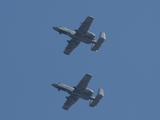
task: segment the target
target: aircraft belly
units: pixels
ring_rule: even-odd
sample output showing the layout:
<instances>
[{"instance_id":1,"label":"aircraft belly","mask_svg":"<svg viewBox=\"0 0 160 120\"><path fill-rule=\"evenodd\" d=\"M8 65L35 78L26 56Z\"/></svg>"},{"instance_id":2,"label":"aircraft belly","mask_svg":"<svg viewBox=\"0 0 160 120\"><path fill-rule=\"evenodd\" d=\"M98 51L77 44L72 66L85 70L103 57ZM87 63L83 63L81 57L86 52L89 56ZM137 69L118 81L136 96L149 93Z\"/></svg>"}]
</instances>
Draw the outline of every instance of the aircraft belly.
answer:
<instances>
[{"instance_id":1,"label":"aircraft belly","mask_svg":"<svg viewBox=\"0 0 160 120\"><path fill-rule=\"evenodd\" d=\"M80 96L81 98L85 100L89 100L90 98L91 97L84 94Z\"/></svg>"},{"instance_id":2,"label":"aircraft belly","mask_svg":"<svg viewBox=\"0 0 160 120\"><path fill-rule=\"evenodd\" d=\"M76 35L70 37L72 37L72 38L81 42L88 44L92 43L92 40L85 37L75 36Z\"/></svg>"},{"instance_id":3,"label":"aircraft belly","mask_svg":"<svg viewBox=\"0 0 160 120\"><path fill-rule=\"evenodd\" d=\"M73 32L68 32L67 35L72 38L73 37L75 33Z\"/></svg>"},{"instance_id":4,"label":"aircraft belly","mask_svg":"<svg viewBox=\"0 0 160 120\"><path fill-rule=\"evenodd\" d=\"M90 44L92 40L84 37L85 38L80 38L81 41L87 44Z\"/></svg>"}]
</instances>

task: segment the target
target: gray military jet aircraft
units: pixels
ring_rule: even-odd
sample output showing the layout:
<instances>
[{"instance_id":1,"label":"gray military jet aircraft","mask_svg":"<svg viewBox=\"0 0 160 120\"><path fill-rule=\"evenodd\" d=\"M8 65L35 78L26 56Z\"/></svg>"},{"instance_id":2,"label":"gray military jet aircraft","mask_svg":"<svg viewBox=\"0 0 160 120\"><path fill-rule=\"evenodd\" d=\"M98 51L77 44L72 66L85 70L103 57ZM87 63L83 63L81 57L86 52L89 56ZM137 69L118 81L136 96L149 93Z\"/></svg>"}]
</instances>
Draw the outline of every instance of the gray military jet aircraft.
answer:
<instances>
[{"instance_id":1,"label":"gray military jet aircraft","mask_svg":"<svg viewBox=\"0 0 160 120\"><path fill-rule=\"evenodd\" d=\"M97 51L100 47L106 38L106 36L104 32L101 32L98 41L94 40L95 36L95 34L91 32L88 31L91 24L94 18L90 16L88 16L77 30L74 31L67 28L61 26L57 27L54 27L52 28L61 34L62 33L69 36L70 38L71 36L71 40L66 41L68 42L68 44L66 48L65 47L64 53L68 55L81 43L79 42L83 42L87 44L93 43L92 44L91 50L93 51Z\"/></svg>"},{"instance_id":2,"label":"gray military jet aircraft","mask_svg":"<svg viewBox=\"0 0 160 120\"><path fill-rule=\"evenodd\" d=\"M99 88L98 92L96 97L92 96L93 92L94 91L88 88L87 87L88 84L92 76L93 75L87 74L86 74L78 84L76 87L71 87L67 85L59 83L57 84L55 83L51 85L56 88L60 91L61 90L66 92L70 94L71 95L66 97L67 99L62 108L66 110L67 110L80 98L84 99L85 100L90 100L90 102L89 106L93 107L96 106L101 99L104 95L104 93L103 89Z\"/></svg>"}]
</instances>

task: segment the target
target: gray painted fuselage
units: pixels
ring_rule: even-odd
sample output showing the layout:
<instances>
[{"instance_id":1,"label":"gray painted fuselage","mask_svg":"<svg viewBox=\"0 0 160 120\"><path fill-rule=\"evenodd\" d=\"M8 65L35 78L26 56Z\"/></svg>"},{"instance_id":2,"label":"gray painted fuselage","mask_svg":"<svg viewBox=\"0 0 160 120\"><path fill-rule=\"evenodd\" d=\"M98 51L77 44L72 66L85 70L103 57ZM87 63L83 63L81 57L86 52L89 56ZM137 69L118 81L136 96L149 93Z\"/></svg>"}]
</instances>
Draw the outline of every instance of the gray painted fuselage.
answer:
<instances>
[{"instance_id":1,"label":"gray painted fuselage","mask_svg":"<svg viewBox=\"0 0 160 120\"><path fill-rule=\"evenodd\" d=\"M82 93L81 91L77 92L74 91L75 88L73 87L71 87L67 85L60 83L56 84L58 83L55 83L51 85L59 90L61 90L67 92L67 93L75 95L85 100L89 100L90 98L92 100L96 97L92 96L93 94L93 90L92 90L88 88L86 88Z\"/></svg>"},{"instance_id":2,"label":"gray painted fuselage","mask_svg":"<svg viewBox=\"0 0 160 120\"><path fill-rule=\"evenodd\" d=\"M83 42L87 44L94 43L96 43L96 40L94 40L95 36L95 34L88 31L88 32L84 34L82 33L80 33L76 34L76 31L71 30L67 28L60 26L58 27L54 27L52 28L61 34L64 34L70 37L80 41L81 42Z\"/></svg>"}]
</instances>

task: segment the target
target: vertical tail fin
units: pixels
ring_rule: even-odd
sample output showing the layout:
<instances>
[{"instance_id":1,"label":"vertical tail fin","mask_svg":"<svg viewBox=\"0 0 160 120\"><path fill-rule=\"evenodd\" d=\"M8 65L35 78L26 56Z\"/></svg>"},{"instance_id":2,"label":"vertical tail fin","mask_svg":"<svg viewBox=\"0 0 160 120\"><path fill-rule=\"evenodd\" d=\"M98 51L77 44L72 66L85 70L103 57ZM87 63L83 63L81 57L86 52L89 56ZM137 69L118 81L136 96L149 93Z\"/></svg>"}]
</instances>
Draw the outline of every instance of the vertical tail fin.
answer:
<instances>
[{"instance_id":1,"label":"vertical tail fin","mask_svg":"<svg viewBox=\"0 0 160 120\"><path fill-rule=\"evenodd\" d=\"M103 89L99 88L97 95L94 100L91 100L89 106L93 107L97 105L104 95L104 93Z\"/></svg>"},{"instance_id":2,"label":"vertical tail fin","mask_svg":"<svg viewBox=\"0 0 160 120\"><path fill-rule=\"evenodd\" d=\"M97 51L105 40L106 38L106 36L104 32L101 32L99 38L97 42L92 44L91 50L93 51Z\"/></svg>"}]
</instances>

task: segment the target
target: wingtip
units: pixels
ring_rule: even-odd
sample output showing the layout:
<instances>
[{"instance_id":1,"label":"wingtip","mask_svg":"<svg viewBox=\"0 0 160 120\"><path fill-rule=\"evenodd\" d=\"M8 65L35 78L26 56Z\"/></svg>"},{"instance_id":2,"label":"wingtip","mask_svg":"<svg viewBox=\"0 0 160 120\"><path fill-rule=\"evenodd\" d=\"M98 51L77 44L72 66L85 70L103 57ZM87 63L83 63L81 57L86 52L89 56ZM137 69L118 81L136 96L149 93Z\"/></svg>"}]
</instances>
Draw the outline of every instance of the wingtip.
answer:
<instances>
[{"instance_id":1,"label":"wingtip","mask_svg":"<svg viewBox=\"0 0 160 120\"><path fill-rule=\"evenodd\" d=\"M94 19L94 17L90 16L87 17Z\"/></svg>"},{"instance_id":2,"label":"wingtip","mask_svg":"<svg viewBox=\"0 0 160 120\"><path fill-rule=\"evenodd\" d=\"M89 16L87 17L94 18L93 16Z\"/></svg>"},{"instance_id":3,"label":"wingtip","mask_svg":"<svg viewBox=\"0 0 160 120\"><path fill-rule=\"evenodd\" d=\"M87 74L87 75L92 77L92 74L88 73Z\"/></svg>"},{"instance_id":4,"label":"wingtip","mask_svg":"<svg viewBox=\"0 0 160 120\"><path fill-rule=\"evenodd\" d=\"M68 111L68 109L64 107L62 107L64 110Z\"/></svg>"},{"instance_id":5,"label":"wingtip","mask_svg":"<svg viewBox=\"0 0 160 120\"><path fill-rule=\"evenodd\" d=\"M62 52L66 55L70 55L66 52Z\"/></svg>"}]
</instances>

